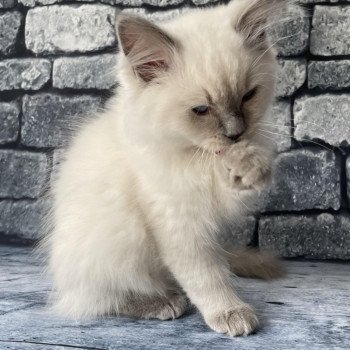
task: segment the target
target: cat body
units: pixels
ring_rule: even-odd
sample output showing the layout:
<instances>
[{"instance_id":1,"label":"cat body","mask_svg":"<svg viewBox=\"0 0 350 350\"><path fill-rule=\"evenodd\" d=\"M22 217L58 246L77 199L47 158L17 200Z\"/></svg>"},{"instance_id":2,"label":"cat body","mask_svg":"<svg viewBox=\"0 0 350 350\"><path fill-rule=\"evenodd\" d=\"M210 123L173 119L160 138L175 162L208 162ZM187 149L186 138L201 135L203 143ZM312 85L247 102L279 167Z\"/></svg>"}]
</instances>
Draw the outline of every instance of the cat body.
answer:
<instances>
[{"instance_id":1,"label":"cat body","mask_svg":"<svg viewBox=\"0 0 350 350\"><path fill-rule=\"evenodd\" d=\"M278 273L274 261L262 255L238 252L230 254L220 246L220 235L226 224L239 222L252 196L270 181L273 157L273 146L256 132L257 124L268 120L274 87L275 62L274 53L269 49L263 29L268 12L275 11L277 2L270 0L249 1L237 0L226 6L194 11L170 22L157 26L137 17L125 16L119 20L118 32L121 49L118 67L120 86L105 110L86 123L76 134L66 152L53 188L52 230L45 240L49 253L49 267L54 279L53 305L59 312L76 318L109 314L121 314L143 318L173 319L187 311L189 300L200 310L209 326L216 331L233 335L247 335L257 328L258 322L253 309L240 300L234 289L231 271L266 278L272 270ZM243 265L250 256L250 266Z\"/></svg>"}]
</instances>

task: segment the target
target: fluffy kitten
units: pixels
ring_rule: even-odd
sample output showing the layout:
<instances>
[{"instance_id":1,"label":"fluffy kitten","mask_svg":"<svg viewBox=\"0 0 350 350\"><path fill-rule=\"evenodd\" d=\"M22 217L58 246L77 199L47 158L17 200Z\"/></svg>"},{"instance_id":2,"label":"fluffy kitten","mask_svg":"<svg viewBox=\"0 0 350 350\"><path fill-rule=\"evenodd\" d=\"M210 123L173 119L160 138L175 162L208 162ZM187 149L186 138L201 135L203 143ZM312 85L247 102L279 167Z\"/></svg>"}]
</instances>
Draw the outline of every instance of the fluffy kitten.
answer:
<instances>
[{"instance_id":1,"label":"fluffy kitten","mask_svg":"<svg viewBox=\"0 0 350 350\"><path fill-rule=\"evenodd\" d=\"M75 317L120 314L143 318L173 319L182 315L188 307L188 299L199 309L208 325L215 331L232 335L247 335L256 329L258 321L253 309L239 298L233 286L232 271L245 276L268 277L278 273L278 269L270 258L259 253L234 252L230 254L219 246L219 236L225 224L240 219L246 201L252 192L261 190L270 181L273 153L272 148L254 132L261 121L268 119L274 89L275 59L265 35L268 17L276 13L286 1L268 0L236 0L228 5L209 9L197 9L179 18L157 26L139 17L122 15L118 24L120 49L118 72L119 86L107 109L80 129L68 150L53 188L54 205L52 219L53 228L47 239L50 254L49 265L54 278L55 306L61 313Z\"/></svg>"}]
</instances>

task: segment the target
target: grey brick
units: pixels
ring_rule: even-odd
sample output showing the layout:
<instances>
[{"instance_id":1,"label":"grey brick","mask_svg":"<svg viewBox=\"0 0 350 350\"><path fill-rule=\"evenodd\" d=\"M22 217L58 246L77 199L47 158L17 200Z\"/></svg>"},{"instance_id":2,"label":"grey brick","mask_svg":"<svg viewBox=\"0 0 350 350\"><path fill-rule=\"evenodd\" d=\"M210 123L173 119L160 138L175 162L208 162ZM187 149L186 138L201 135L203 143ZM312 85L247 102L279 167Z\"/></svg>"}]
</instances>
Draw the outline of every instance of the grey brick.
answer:
<instances>
[{"instance_id":1,"label":"grey brick","mask_svg":"<svg viewBox=\"0 0 350 350\"><path fill-rule=\"evenodd\" d=\"M279 154L276 160L276 164L274 176L271 187L262 197L263 201L263 211L298 211L310 209L327 209L332 208L336 210L340 209L340 172L334 152L320 150L302 149L286 153Z\"/></svg>"},{"instance_id":2,"label":"grey brick","mask_svg":"<svg viewBox=\"0 0 350 350\"><path fill-rule=\"evenodd\" d=\"M214 4L218 2L220 0L191 0L192 3L197 6L204 5Z\"/></svg>"},{"instance_id":3,"label":"grey brick","mask_svg":"<svg viewBox=\"0 0 350 350\"><path fill-rule=\"evenodd\" d=\"M282 256L290 258L295 257L302 257L314 259L350 259L350 215L333 215L326 213L318 215L308 216L303 215L297 216L294 215L265 217L260 220L259 227L259 243L262 248L272 249Z\"/></svg>"},{"instance_id":4,"label":"grey brick","mask_svg":"<svg viewBox=\"0 0 350 350\"><path fill-rule=\"evenodd\" d=\"M309 41L309 34L310 24L309 15L306 10L299 6L291 6L289 9L287 18L279 19L268 31L269 37L272 44L273 44L279 55L288 56L299 55L306 51Z\"/></svg>"},{"instance_id":5,"label":"grey brick","mask_svg":"<svg viewBox=\"0 0 350 350\"><path fill-rule=\"evenodd\" d=\"M150 6L165 7L172 6L181 4L185 0L143 0L143 4L152 5Z\"/></svg>"},{"instance_id":6,"label":"grey brick","mask_svg":"<svg viewBox=\"0 0 350 350\"><path fill-rule=\"evenodd\" d=\"M66 57L55 60L53 67L53 86L61 89L64 88L74 88L78 89L85 88L108 89L116 84L116 54L103 54L103 55L88 57Z\"/></svg>"},{"instance_id":7,"label":"grey brick","mask_svg":"<svg viewBox=\"0 0 350 350\"><path fill-rule=\"evenodd\" d=\"M59 165L60 165L62 160L64 157L66 150L63 148L57 148L59 149L55 149L53 155L53 172L58 171Z\"/></svg>"},{"instance_id":8,"label":"grey brick","mask_svg":"<svg viewBox=\"0 0 350 350\"><path fill-rule=\"evenodd\" d=\"M112 5L120 5L130 7L140 7L144 3L143 0L101 0L101 2L106 3ZM78 0L81 1L85 1L83 0Z\"/></svg>"},{"instance_id":9,"label":"grey brick","mask_svg":"<svg viewBox=\"0 0 350 350\"><path fill-rule=\"evenodd\" d=\"M330 88L333 89L340 89L350 87L350 60L340 60L336 61L313 61L309 62L308 69L308 84L309 88L313 88L318 87L324 89Z\"/></svg>"},{"instance_id":10,"label":"grey brick","mask_svg":"<svg viewBox=\"0 0 350 350\"><path fill-rule=\"evenodd\" d=\"M6 60L0 61L0 74L1 78L0 83L0 91L19 89L30 90L37 90L44 86L49 81L51 73L51 61L44 59L10 59Z\"/></svg>"},{"instance_id":11,"label":"grey brick","mask_svg":"<svg viewBox=\"0 0 350 350\"><path fill-rule=\"evenodd\" d=\"M110 6L97 4L93 5L87 4L77 6L75 5L54 5L46 7L39 7L29 10L26 19L25 39L27 48L35 53L84 52L95 51L114 46L116 42L115 27L116 9Z\"/></svg>"},{"instance_id":12,"label":"grey brick","mask_svg":"<svg viewBox=\"0 0 350 350\"><path fill-rule=\"evenodd\" d=\"M0 9L6 9L15 7L17 3L17 0L0 0Z\"/></svg>"},{"instance_id":13,"label":"grey brick","mask_svg":"<svg viewBox=\"0 0 350 350\"><path fill-rule=\"evenodd\" d=\"M118 15L118 16L122 14L131 14L146 17L150 14L145 8L137 8L133 7L135 8L126 8L121 11Z\"/></svg>"},{"instance_id":14,"label":"grey brick","mask_svg":"<svg viewBox=\"0 0 350 350\"><path fill-rule=\"evenodd\" d=\"M96 3L98 2L107 4L112 5L121 5L133 7L141 6L144 3L143 0L74 0L77 2L83 2ZM58 4L63 2L66 0L17 0L21 3L26 7L32 7L30 8L40 5L47 5Z\"/></svg>"},{"instance_id":15,"label":"grey brick","mask_svg":"<svg viewBox=\"0 0 350 350\"><path fill-rule=\"evenodd\" d=\"M22 13L15 11L11 12L7 11L9 12L0 13L0 54L5 55L13 54L16 50L16 43L20 30L22 19Z\"/></svg>"},{"instance_id":16,"label":"grey brick","mask_svg":"<svg viewBox=\"0 0 350 350\"><path fill-rule=\"evenodd\" d=\"M338 146L350 144L350 125L349 121L350 109L350 94L337 95L326 94L314 97L304 96L295 101L294 110L295 138L299 140L305 140L303 139L313 140L315 139L322 140L332 145Z\"/></svg>"},{"instance_id":17,"label":"grey brick","mask_svg":"<svg viewBox=\"0 0 350 350\"><path fill-rule=\"evenodd\" d=\"M131 7L138 7L146 4L151 6L158 7L165 7L178 5L183 3L185 0L98 0L100 1L94 0L75 0L78 2L99 2L111 5L119 5ZM24 6L29 7L34 7L38 5L48 5L56 3L60 3L65 0L19 0ZM206 1L210 2L211 0Z\"/></svg>"},{"instance_id":18,"label":"grey brick","mask_svg":"<svg viewBox=\"0 0 350 350\"><path fill-rule=\"evenodd\" d=\"M35 153L26 151L4 150L0 150L0 198L37 198L42 194L46 184L46 179L48 168L48 164L46 155L42 153Z\"/></svg>"},{"instance_id":19,"label":"grey brick","mask_svg":"<svg viewBox=\"0 0 350 350\"><path fill-rule=\"evenodd\" d=\"M291 106L289 101L276 101L273 106L272 113L272 119L271 121L272 125L268 124L260 126L260 133L266 136L266 138L271 138L275 140L276 148L277 151L280 152L290 149L291 145Z\"/></svg>"},{"instance_id":20,"label":"grey brick","mask_svg":"<svg viewBox=\"0 0 350 350\"><path fill-rule=\"evenodd\" d=\"M17 1L23 5L23 6L28 7L34 7L38 5L49 5L62 2L64 0L19 0Z\"/></svg>"},{"instance_id":21,"label":"grey brick","mask_svg":"<svg viewBox=\"0 0 350 350\"><path fill-rule=\"evenodd\" d=\"M55 149L53 155L52 159L53 161L51 175L50 182L53 183L57 178L59 171L60 165L63 158L64 160L65 150L66 149Z\"/></svg>"},{"instance_id":22,"label":"grey brick","mask_svg":"<svg viewBox=\"0 0 350 350\"><path fill-rule=\"evenodd\" d=\"M350 0L298 0L299 3L303 4L307 4L324 3L336 3L345 2L349 2Z\"/></svg>"},{"instance_id":23,"label":"grey brick","mask_svg":"<svg viewBox=\"0 0 350 350\"><path fill-rule=\"evenodd\" d=\"M114 5L121 4L129 6L141 6L142 4L142 0L74 0L77 2L91 2L91 3L95 2L95 3L99 2ZM40 5L48 5L57 4L67 1L65 0L19 0L17 1L23 5L23 6L32 8L37 6Z\"/></svg>"},{"instance_id":24,"label":"grey brick","mask_svg":"<svg viewBox=\"0 0 350 350\"><path fill-rule=\"evenodd\" d=\"M0 133L0 144L4 144L16 141L18 136L19 130L19 120L20 108L16 102L10 102L8 103L4 102L0 102L0 126L1 124Z\"/></svg>"},{"instance_id":25,"label":"grey brick","mask_svg":"<svg viewBox=\"0 0 350 350\"><path fill-rule=\"evenodd\" d=\"M347 185L347 193L349 202L350 204L350 157L349 155L346 163Z\"/></svg>"},{"instance_id":26,"label":"grey brick","mask_svg":"<svg viewBox=\"0 0 350 350\"><path fill-rule=\"evenodd\" d=\"M335 6L331 7L327 6L315 6L315 9L313 19L313 28L311 33L310 52L315 55L329 56L336 55L345 55L350 54L350 7L346 6Z\"/></svg>"},{"instance_id":27,"label":"grey brick","mask_svg":"<svg viewBox=\"0 0 350 350\"><path fill-rule=\"evenodd\" d=\"M8 235L14 235L26 240L35 240L39 238L40 233L40 227L42 227L43 219L48 211L49 207L49 201L41 199L34 201L28 200L12 201L10 200L0 201L0 231Z\"/></svg>"},{"instance_id":28,"label":"grey brick","mask_svg":"<svg viewBox=\"0 0 350 350\"><path fill-rule=\"evenodd\" d=\"M154 22L158 22L170 20L175 18L180 15L189 11L191 9L188 7L182 7L174 9L162 11L149 12L144 8L130 8L122 9L124 10L120 13L128 13L138 15L144 17L149 20Z\"/></svg>"},{"instance_id":29,"label":"grey brick","mask_svg":"<svg viewBox=\"0 0 350 350\"><path fill-rule=\"evenodd\" d=\"M23 102L22 106L23 114L23 121L21 137L21 142L23 145L37 147L57 147L65 145L70 135L71 129L78 124L79 119L84 118L84 116L93 114L98 109L101 99L98 97L88 95L74 96L69 97L53 94L42 93L32 96L27 95L23 97Z\"/></svg>"},{"instance_id":30,"label":"grey brick","mask_svg":"<svg viewBox=\"0 0 350 350\"><path fill-rule=\"evenodd\" d=\"M279 68L278 76L276 88L276 94L281 97L286 96L290 96L296 92L306 81L306 60L302 59L295 59L291 60L278 60L278 64Z\"/></svg>"},{"instance_id":31,"label":"grey brick","mask_svg":"<svg viewBox=\"0 0 350 350\"><path fill-rule=\"evenodd\" d=\"M166 21L171 20L189 11L191 9L188 7L183 7L179 8L165 11L161 11L151 12L153 13L146 12L145 16L148 20L156 22Z\"/></svg>"},{"instance_id":32,"label":"grey brick","mask_svg":"<svg viewBox=\"0 0 350 350\"><path fill-rule=\"evenodd\" d=\"M223 233L221 237L223 245L232 245L242 247L249 246L252 242L254 237L256 224L256 218L252 216L248 216L240 219L234 223L230 225L225 233Z\"/></svg>"}]
</instances>

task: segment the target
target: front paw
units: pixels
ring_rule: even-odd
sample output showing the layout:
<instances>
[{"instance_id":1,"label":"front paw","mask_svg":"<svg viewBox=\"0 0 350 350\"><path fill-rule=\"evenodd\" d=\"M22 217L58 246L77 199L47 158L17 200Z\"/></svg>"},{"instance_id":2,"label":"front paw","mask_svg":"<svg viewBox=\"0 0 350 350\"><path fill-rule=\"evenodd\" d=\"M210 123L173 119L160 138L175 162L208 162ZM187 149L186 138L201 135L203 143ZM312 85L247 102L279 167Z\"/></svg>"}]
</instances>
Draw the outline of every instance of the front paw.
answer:
<instances>
[{"instance_id":1,"label":"front paw","mask_svg":"<svg viewBox=\"0 0 350 350\"><path fill-rule=\"evenodd\" d=\"M272 159L271 155L255 145L243 143L234 145L224 158L224 163L229 172L229 180L230 184L234 189L241 190L253 190L260 191L266 187L271 182L272 172Z\"/></svg>"},{"instance_id":2,"label":"front paw","mask_svg":"<svg viewBox=\"0 0 350 350\"><path fill-rule=\"evenodd\" d=\"M247 305L241 305L236 307L230 308L222 312L220 312L205 319L208 325L208 326L218 333L222 333L226 334L230 336L246 336L250 334L255 331L259 327L259 323L254 311Z\"/></svg>"}]
</instances>

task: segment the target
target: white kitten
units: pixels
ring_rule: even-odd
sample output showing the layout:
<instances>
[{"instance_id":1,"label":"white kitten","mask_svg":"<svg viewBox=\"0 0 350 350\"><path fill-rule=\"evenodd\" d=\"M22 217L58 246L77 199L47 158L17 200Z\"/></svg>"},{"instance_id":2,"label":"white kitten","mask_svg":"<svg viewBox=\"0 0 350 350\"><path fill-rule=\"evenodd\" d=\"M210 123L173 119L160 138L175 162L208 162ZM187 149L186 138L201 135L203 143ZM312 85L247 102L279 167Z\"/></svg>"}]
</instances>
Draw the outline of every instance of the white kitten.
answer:
<instances>
[{"instance_id":1,"label":"white kitten","mask_svg":"<svg viewBox=\"0 0 350 350\"><path fill-rule=\"evenodd\" d=\"M260 139L255 131L261 121L268 119L274 89L275 59L265 35L268 17L276 13L286 1L266 0L236 0L227 6L194 10L177 19L157 26L139 17L121 16L118 28L120 47L118 74L120 87L106 110L84 126L76 135L68 149L53 189L52 231L46 239L50 254L49 265L54 278L56 308L63 314L78 317L108 314L124 314L136 317L166 319L180 317L188 306L187 297L199 309L207 323L215 331L232 335L248 335L259 325L254 311L238 297L233 287L232 271L246 276L271 277L279 272L274 261L263 255L243 252L229 254L218 245L220 231L225 224L240 219L244 208L243 203L254 190L260 190L268 183L271 175L272 147Z\"/></svg>"}]
</instances>

